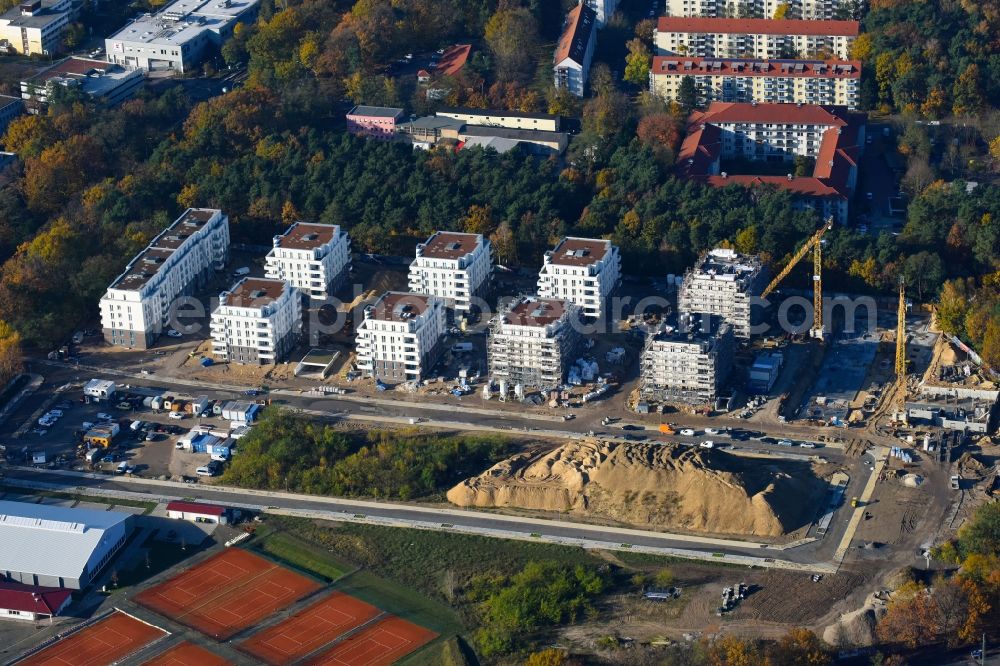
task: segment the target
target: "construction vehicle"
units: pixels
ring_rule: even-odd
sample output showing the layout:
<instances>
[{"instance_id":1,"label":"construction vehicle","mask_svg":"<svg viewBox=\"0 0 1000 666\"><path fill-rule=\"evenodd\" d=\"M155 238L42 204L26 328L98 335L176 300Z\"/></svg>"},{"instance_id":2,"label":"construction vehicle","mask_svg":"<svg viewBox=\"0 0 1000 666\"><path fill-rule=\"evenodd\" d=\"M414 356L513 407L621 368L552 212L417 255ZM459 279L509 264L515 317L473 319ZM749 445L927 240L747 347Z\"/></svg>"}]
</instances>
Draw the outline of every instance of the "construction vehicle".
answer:
<instances>
[{"instance_id":1,"label":"construction vehicle","mask_svg":"<svg viewBox=\"0 0 1000 666\"><path fill-rule=\"evenodd\" d=\"M788 263L768 285L762 293L762 299L770 295L804 257L812 250L813 254L813 280L814 302L813 325L810 331L810 336L823 341L825 334L825 329L823 317L822 282L822 239L825 234L833 225L833 219L829 217L824 226L820 229L796 252Z\"/></svg>"}]
</instances>

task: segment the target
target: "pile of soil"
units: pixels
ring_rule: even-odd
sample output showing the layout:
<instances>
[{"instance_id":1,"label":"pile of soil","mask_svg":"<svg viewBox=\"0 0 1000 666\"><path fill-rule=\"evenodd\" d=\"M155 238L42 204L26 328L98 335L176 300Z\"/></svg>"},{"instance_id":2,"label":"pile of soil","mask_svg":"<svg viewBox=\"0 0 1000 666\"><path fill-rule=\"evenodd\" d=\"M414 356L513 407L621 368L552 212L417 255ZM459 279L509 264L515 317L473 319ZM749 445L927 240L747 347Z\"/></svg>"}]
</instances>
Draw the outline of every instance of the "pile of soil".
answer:
<instances>
[{"instance_id":1,"label":"pile of soil","mask_svg":"<svg viewBox=\"0 0 1000 666\"><path fill-rule=\"evenodd\" d=\"M640 526L703 532L774 537L793 531L812 520L825 487L807 463L790 463L734 456L723 451L645 443L609 443L589 440L569 443L549 452L523 453L498 463L480 475L462 481L447 493L448 500L461 507L500 507L565 512Z\"/></svg>"}]
</instances>

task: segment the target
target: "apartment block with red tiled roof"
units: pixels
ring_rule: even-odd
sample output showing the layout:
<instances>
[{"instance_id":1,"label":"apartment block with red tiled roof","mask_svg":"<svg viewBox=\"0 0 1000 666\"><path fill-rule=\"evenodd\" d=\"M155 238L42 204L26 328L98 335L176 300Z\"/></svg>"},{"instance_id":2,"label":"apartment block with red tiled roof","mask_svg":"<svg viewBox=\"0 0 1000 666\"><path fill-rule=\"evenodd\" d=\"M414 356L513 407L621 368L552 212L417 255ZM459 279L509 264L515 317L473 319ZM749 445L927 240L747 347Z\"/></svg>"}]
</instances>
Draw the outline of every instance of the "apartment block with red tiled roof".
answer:
<instances>
[{"instance_id":1,"label":"apartment block with red tiled roof","mask_svg":"<svg viewBox=\"0 0 1000 666\"><path fill-rule=\"evenodd\" d=\"M432 295L442 298L457 312L469 312L473 307L473 299L483 296L488 288L492 270L491 244L483 235L478 234L438 231L416 247L416 255L409 269L409 288L411 292Z\"/></svg>"},{"instance_id":2,"label":"apartment block with red tiled roof","mask_svg":"<svg viewBox=\"0 0 1000 666\"><path fill-rule=\"evenodd\" d=\"M584 95L596 41L596 30L597 16L594 10L586 4L579 4L568 13L553 59L554 83L555 87L565 89L580 98Z\"/></svg>"},{"instance_id":3,"label":"apartment block with red tiled roof","mask_svg":"<svg viewBox=\"0 0 1000 666\"><path fill-rule=\"evenodd\" d=\"M539 272L538 293L540 298L563 299L568 300L579 306L584 316L599 320L606 312L608 298L620 283L621 267L619 248L607 240L570 237L566 237L551 251L545 253L543 266Z\"/></svg>"},{"instance_id":4,"label":"apartment block with red tiled roof","mask_svg":"<svg viewBox=\"0 0 1000 666\"><path fill-rule=\"evenodd\" d=\"M679 56L655 56L650 73L650 90L667 101L678 101L682 82L687 76L693 80L697 91L699 106L715 102L741 102L838 105L854 110L857 106L860 83L861 65L860 61L771 60L706 58Z\"/></svg>"},{"instance_id":5,"label":"apartment block with red tiled roof","mask_svg":"<svg viewBox=\"0 0 1000 666\"><path fill-rule=\"evenodd\" d=\"M326 299L347 279L351 266L351 247L349 235L338 225L296 222L283 234L273 237L273 246L265 258L266 277L286 281L311 298Z\"/></svg>"},{"instance_id":6,"label":"apartment block with red tiled roof","mask_svg":"<svg viewBox=\"0 0 1000 666\"><path fill-rule=\"evenodd\" d=\"M678 156L678 171L680 175L716 186L735 184L747 186L768 185L789 191L796 197L798 205L815 209L824 218L832 217L837 222L846 223L849 203L857 184L858 163L865 144L865 117L861 114L853 113L844 107L789 104L748 104L715 102L703 112L694 112L689 116L687 134ZM756 162L787 165L785 174L774 174L774 167L751 170L757 173L735 173L726 168L725 163L742 164ZM803 176L795 175L794 163L797 157L810 158L816 162L812 174Z\"/></svg>"},{"instance_id":7,"label":"apartment block with red tiled roof","mask_svg":"<svg viewBox=\"0 0 1000 666\"><path fill-rule=\"evenodd\" d=\"M848 0L667 0L666 8L668 15L678 17L753 16L763 18L773 18L781 12L788 18L819 20L831 20L849 15L852 8Z\"/></svg>"},{"instance_id":8,"label":"apartment block with red tiled roof","mask_svg":"<svg viewBox=\"0 0 1000 666\"><path fill-rule=\"evenodd\" d=\"M657 55L678 55L708 58L750 58L759 59L806 58L847 60L850 56L850 50L859 33L860 25L858 21L821 21L790 19L746 19L683 17L660 17L654 39Z\"/></svg>"}]
</instances>

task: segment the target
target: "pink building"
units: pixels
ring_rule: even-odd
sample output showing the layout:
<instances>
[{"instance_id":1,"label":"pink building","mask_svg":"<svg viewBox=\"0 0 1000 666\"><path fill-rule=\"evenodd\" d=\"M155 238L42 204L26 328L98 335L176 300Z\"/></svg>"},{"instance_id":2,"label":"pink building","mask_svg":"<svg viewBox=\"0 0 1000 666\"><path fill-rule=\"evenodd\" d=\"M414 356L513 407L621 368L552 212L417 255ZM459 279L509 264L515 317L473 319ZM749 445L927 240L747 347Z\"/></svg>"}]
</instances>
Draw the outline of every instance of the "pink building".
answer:
<instances>
[{"instance_id":1,"label":"pink building","mask_svg":"<svg viewBox=\"0 0 1000 666\"><path fill-rule=\"evenodd\" d=\"M351 133L359 136L384 140L392 138L396 132L396 124L403 116L403 110L399 108L382 107L357 105L346 115L347 130Z\"/></svg>"}]
</instances>

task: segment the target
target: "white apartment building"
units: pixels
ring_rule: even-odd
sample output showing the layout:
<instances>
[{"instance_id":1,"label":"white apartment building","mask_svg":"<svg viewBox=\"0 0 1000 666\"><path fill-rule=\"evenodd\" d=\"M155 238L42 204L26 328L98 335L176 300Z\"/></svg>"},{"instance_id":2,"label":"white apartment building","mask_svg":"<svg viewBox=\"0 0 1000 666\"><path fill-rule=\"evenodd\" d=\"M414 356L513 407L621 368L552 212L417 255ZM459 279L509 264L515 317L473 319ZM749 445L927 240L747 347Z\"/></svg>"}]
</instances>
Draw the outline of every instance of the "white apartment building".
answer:
<instances>
[{"instance_id":1,"label":"white apartment building","mask_svg":"<svg viewBox=\"0 0 1000 666\"><path fill-rule=\"evenodd\" d=\"M860 24L856 21L827 21L792 19L739 19L683 17L661 17L658 22L655 40L656 55L678 55L709 58L750 58L762 60L785 59L833 59L848 60L852 46L859 33Z\"/></svg>"},{"instance_id":2,"label":"white apartment building","mask_svg":"<svg viewBox=\"0 0 1000 666\"><path fill-rule=\"evenodd\" d=\"M104 41L108 59L125 67L153 71L173 70L187 73L199 65L210 50L219 47L232 36L234 27L239 22L249 26L256 18L259 0L176 0L154 15L144 14Z\"/></svg>"},{"instance_id":3,"label":"white apartment building","mask_svg":"<svg viewBox=\"0 0 1000 666\"><path fill-rule=\"evenodd\" d=\"M680 402L699 404L714 401L723 389L732 368L734 356L734 338L731 325L711 317L700 318L694 317L687 321L683 330L671 329L647 337L641 360L641 395L644 399L662 402Z\"/></svg>"},{"instance_id":4,"label":"white apartment building","mask_svg":"<svg viewBox=\"0 0 1000 666\"><path fill-rule=\"evenodd\" d=\"M357 368L367 377L391 383L398 383L421 380L431 371L439 356L446 328L446 308L444 299L430 295L386 291L375 304L366 308L363 322L358 326L356 340Z\"/></svg>"},{"instance_id":5,"label":"white apartment building","mask_svg":"<svg viewBox=\"0 0 1000 666\"><path fill-rule=\"evenodd\" d=\"M123 273L112 282L100 303L104 339L110 344L129 348L146 349L154 343L171 315L171 307L179 297L189 295L204 285L213 271L222 270L228 259L230 241L228 219L220 210L191 208L186 211L130 262Z\"/></svg>"},{"instance_id":6,"label":"white apartment building","mask_svg":"<svg viewBox=\"0 0 1000 666\"><path fill-rule=\"evenodd\" d=\"M283 280L311 298L324 299L331 297L333 293L347 278L351 265L351 249L349 235L336 225L295 222L284 234L273 237L273 246L264 260L266 278Z\"/></svg>"},{"instance_id":7,"label":"white apartment building","mask_svg":"<svg viewBox=\"0 0 1000 666\"><path fill-rule=\"evenodd\" d=\"M272 365L284 360L294 348L300 336L302 324L301 298L297 289L281 279L243 278L229 290L220 294L219 304L211 316L212 353L218 360L236 364L259 365Z\"/></svg>"},{"instance_id":8,"label":"white apartment building","mask_svg":"<svg viewBox=\"0 0 1000 666\"><path fill-rule=\"evenodd\" d=\"M532 130L550 132L558 132L560 128L560 117L556 115L492 109L456 108L444 108L436 112L435 116L439 118L451 118L464 124L478 127L501 128L520 130Z\"/></svg>"},{"instance_id":9,"label":"white apartment building","mask_svg":"<svg viewBox=\"0 0 1000 666\"><path fill-rule=\"evenodd\" d=\"M426 294L442 298L457 312L469 312L472 307L472 299L483 295L488 287L492 269L491 243L480 234L474 234L438 231L425 242L417 245L415 259L411 262L409 272L409 290L413 293Z\"/></svg>"},{"instance_id":10,"label":"white apartment building","mask_svg":"<svg viewBox=\"0 0 1000 666\"><path fill-rule=\"evenodd\" d=\"M539 274L538 291L539 298L568 300L578 305L584 316L600 320L607 312L608 298L620 283L621 271L619 248L606 240L566 237L555 248L544 255L544 264Z\"/></svg>"},{"instance_id":11,"label":"white apartment building","mask_svg":"<svg viewBox=\"0 0 1000 666\"><path fill-rule=\"evenodd\" d=\"M524 297L512 303L508 309L497 316L492 323L488 343L489 378L506 382L511 386L519 384L526 388L542 389L557 386L563 383L568 369L574 360L574 353L580 344L579 308L570 301Z\"/></svg>"},{"instance_id":12,"label":"white apartment building","mask_svg":"<svg viewBox=\"0 0 1000 666\"><path fill-rule=\"evenodd\" d=\"M766 286L766 272L757 256L742 255L730 249L716 248L703 255L695 266L686 273L678 293L678 309L682 316L719 316L732 327L732 333L736 338L747 339L751 336L751 328L754 323L751 305L754 299L761 294Z\"/></svg>"},{"instance_id":13,"label":"white apartment building","mask_svg":"<svg viewBox=\"0 0 1000 666\"><path fill-rule=\"evenodd\" d=\"M21 55L53 55L61 50L61 39L63 31L76 16L77 7L72 0L27 0L0 14L0 47L12 50Z\"/></svg>"},{"instance_id":14,"label":"white apartment building","mask_svg":"<svg viewBox=\"0 0 1000 666\"><path fill-rule=\"evenodd\" d=\"M667 14L676 17L717 17L740 18L774 18L780 7L787 6L785 18L817 20L832 20L838 18L845 18L850 12L850 4L845 0L667 0L666 5Z\"/></svg>"},{"instance_id":15,"label":"white apartment building","mask_svg":"<svg viewBox=\"0 0 1000 666\"><path fill-rule=\"evenodd\" d=\"M600 28L604 27L608 20L613 14L618 4L618 0L580 0L580 4L585 4L595 12L597 27Z\"/></svg>"},{"instance_id":16,"label":"white apartment building","mask_svg":"<svg viewBox=\"0 0 1000 666\"><path fill-rule=\"evenodd\" d=\"M565 89L577 97L583 97L585 91L596 42L596 13L587 5L581 4L573 8L568 14L553 58L554 86Z\"/></svg>"},{"instance_id":17,"label":"white apartment building","mask_svg":"<svg viewBox=\"0 0 1000 666\"><path fill-rule=\"evenodd\" d=\"M779 61L735 59L717 59L675 56L655 56L650 73L650 91L668 101L678 101L682 81L688 76L693 80L698 94L698 104L704 106L713 102L776 103L844 106L852 110L857 108L860 83L861 61Z\"/></svg>"}]
</instances>

